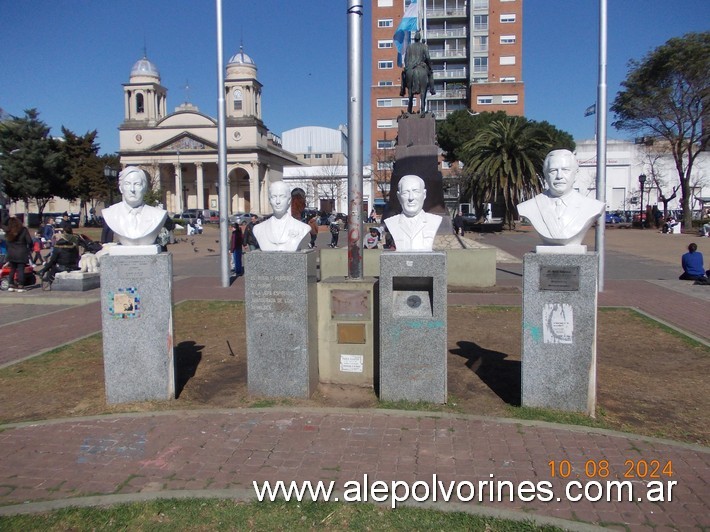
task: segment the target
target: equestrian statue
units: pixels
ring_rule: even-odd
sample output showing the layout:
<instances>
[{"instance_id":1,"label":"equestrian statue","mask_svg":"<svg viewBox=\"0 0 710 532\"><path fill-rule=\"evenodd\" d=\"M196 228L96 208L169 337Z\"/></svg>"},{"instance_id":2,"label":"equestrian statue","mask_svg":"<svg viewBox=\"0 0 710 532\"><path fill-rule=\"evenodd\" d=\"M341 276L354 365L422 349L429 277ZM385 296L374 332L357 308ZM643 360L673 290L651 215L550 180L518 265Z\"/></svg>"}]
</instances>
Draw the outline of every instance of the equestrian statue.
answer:
<instances>
[{"instance_id":1,"label":"equestrian statue","mask_svg":"<svg viewBox=\"0 0 710 532\"><path fill-rule=\"evenodd\" d=\"M419 94L421 99L420 114L424 115L426 111L426 97L428 92L433 95L436 94L433 81L433 73L427 44L421 42L421 33L417 31L414 38L414 42L408 47L406 51L404 68L401 75L402 77L400 96L405 96L405 88L409 97L407 112L412 114L413 100L414 95Z\"/></svg>"}]
</instances>

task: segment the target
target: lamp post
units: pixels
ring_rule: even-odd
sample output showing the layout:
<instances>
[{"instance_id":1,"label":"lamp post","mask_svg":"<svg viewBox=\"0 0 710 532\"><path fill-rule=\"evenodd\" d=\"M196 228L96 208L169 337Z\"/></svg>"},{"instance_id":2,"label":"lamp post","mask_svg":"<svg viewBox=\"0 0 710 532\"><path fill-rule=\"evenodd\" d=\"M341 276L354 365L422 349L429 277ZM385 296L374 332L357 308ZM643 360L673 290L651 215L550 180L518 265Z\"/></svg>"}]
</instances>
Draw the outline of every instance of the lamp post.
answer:
<instances>
[{"instance_id":1,"label":"lamp post","mask_svg":"<svg viewBox=\"0 0 710 532\"><path fill-rule=\"evenodd\" d=\"M640 226L642 230L644 227L644 221L643 217L644 213L643 208L643 200L644 186L646 179L646 174L641 174L638 178L639 183L640 187Z\"/></svg>"},{"instance_id":2,"label":"lamp post","mask_svg":"<svg viewBox=\"0 0 710 532\"><path fill-rule=\"evenodd\" d=\"M118 175L118 171L107 164L104 168L104 175L108 183L109 191L109 206L113 204L113 198L114 182Z\"/></svg>"}]
</instances>

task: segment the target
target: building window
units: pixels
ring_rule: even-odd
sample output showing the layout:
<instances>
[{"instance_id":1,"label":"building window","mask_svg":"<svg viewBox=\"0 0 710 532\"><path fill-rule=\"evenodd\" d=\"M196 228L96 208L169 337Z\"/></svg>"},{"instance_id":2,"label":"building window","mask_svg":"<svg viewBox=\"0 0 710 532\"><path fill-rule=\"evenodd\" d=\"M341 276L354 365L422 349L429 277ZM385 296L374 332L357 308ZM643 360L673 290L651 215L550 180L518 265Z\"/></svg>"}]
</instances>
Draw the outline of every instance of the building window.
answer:
<instances>
[{"instance_id":1,"label":"building window","mask_svg":"<svg viewBox=\"0 0 710 532\"><path fill-rule=\"evenodd\" d=\"M516 95L503 95L502 98L502 104L517 104L518 102L518 96Z\"/></svg>"},{"instance_id":2,"label":"building window","mask_svg":"<svg viewBox=\"0 0 710 532\"><path fill-rule=\"evenodd\" d=\"M394 140L378 140L377 143L377 149L393 149L394 147Z\"/></svg>"},{"instance_id":3,"label":"building window","mask_svg":"<svg viewBox=\"0 0 710 532\"><path fill-rule=\"evenodd\" d=\"M393 47L393 43L392 40L378 40L378 48L383 49L389 49Z\"/></svg>"},{"instance_id":4,"label":"building window","mask_svg":"<svg viewBox=\"0 0 710 532\"><path fill-rule=\"evenodd\" d=\"M512 23L516 22L516 14L501 14L500 17L500 22L503 23Z\"/></svg>"},{"instance_id":5,"label":"building window","mask_svg":"<svg viewBox=\"0 0 710 532\"><path fill-rule=\"evenodd\" d=\"M377 107L392 107L392 99L378 99L377 102Z\"/></svg>"},{"instance_id":6,"label":"building window","mask_svg":"<svg viewBox=\"0 0 710 532\"><path fill-rule=\"evenodd\" d=\"M473 6L474 10L484 9L488 9L489 5L489 1L487 0L474 0Z\"/></svg>"},{"instance_id":7,"label":"building window","mask_svg":"<svg viewBox=\"0 0 710 532\"><path fill-rule=\"evenodd\" d=\"M493 99L492 96L478 96L477 99L477 104L482 105L489 105L493 103Z\"/></svg>"},{"instance_id":8,"label":"building window","mask_svg":"<svg viewBox=\"0 0 710 532\"><path fill-rule=\"evenodd\" d=\"M378 7L393 7L393 0L378 0Z\"/></svg>"},{"instance_id":9,"label":"building window","mask_svg":"<svg viewBox=\"0 0 710 532\"><path fill-rule=\"evenodd\" d=\"M403 107L407 107L408 105L408 98L402 98L400 101L400 106ZM413 102L413 106L418 104L418 97L416 96L414 96L412 102Z\"/></svg>"},{"instance_id":10,"label":"building window","mask_svg":"<svg viewBox=\"0 0 710 532\"><path fill-rule=\"evenodd\" d=\"M500 80L501 83L509 83L516 82L516 78L514 77L501 77Z\"/></svg>"},{"instance_id":11,"label":"building window","mask_svg":"<svg viewBox=\"0 0 710 532\"><path fill-rule=\"evenodd\" d=\"M396 122L392 119L380 119L378 120L377 121L377 128L379 129L383 129L392 128L396 127Z\"/></svg>"},{"instance_id":12,"label":"building window","mask_svg":"<svg viewBox=\"0 0 710 532\"><path fill-rule=\"evenodd\" d=\"M474 15L474 30L482 31L488 29L488 15Z\"/></svg>"},{"instance_id":13,"label":"building window","mask_svg":"<svg viewBox=\"0 0 710 532\"><path fill-rule=\"evenodd\" d=\"M393 161L378 161L377 164L377 169L380 170L392 170L393 168Z\"/></svg>"},{"instance_id":14,"label":"building window","mask_svg":"<svg viewBox=\"0 0 710 532\"><path fill-rule=\"evenodd\" d=\"M242 91L238 88L234 90L233 99L233 108L235 111L238 110L242 110L243 106L243 100Z\"/></svg>"},{"instance_id":15,"label":"building window","mask_svg":"<svg viewBox=\"0 0 710 532\"><path fill-rule=\"evenodd\" d=\"M487 72L488 68L488 57L474 57L474 73L483 73Z\"/></svg>"},{"instance_id":16,"label":"building window","mask_svg":"<svg viewBox=\"0 0 710 532\"><path fill-rule=\"evenodd\" d=\"M322 158L322 154L316 154L314 155L315 159L320 159Z\"/></svg>"},{"instance_id":17,"label":"building window","mask_svg":"<svg viewBox=\"0 0 710 532\"><path fill-rule=\"evenodd\" d=\"M393 69L393 61L378 61L378 69Z\"/></svg>"},{"instance_id":18,"label":"building window","mask_svg":"<svg viewBox=\"0 0 710 532\"><path fill-rule=\"evenodd\" d=\"M391 81L385 80L382 80L378 81L378 86L392 86L393 84L393 82Z\"/></svg>"},{"instance_id":19,"label":"building window","mask_svg":"<svg viewBox=\"0 0 710 532\"><path fill-rule=\"evenodd\" d=\"M488 36L473 36L473 52L488 52Z\"/></svg>"},{"instance_id":20,"label":"building window","mask_svg":"<svg viewBox=\"0 0 710 532\"><path fill-rule=\"evenodd\" d=\"M139 93L136 96L136 113L144 113L144 98L143 94Z\"/></svg>"},{"instance_id":21,"label":"building window","mask_svg":"<svg viewBox=\"0 0 710 532\"><path fill-rule=\"evenodd\" d=\"M331 153L326 153L325 157L331 159L333 158L333 154Z\"/></svg>"},{"instance_id":22,"label":"building window","mask_svg":"<svg viewBox=\"0 0 710 532\"><path fill-rule=\"evenodd\" d=\"M500 44L515 44L516 42L516 36L514 35L501 35L500 38Z\"/></svg>"},{"instance_id":23,"label":"building window","mask_svg":"<svg viewBox=\"0 0 710 532\"><path fill-rule=\"evenodd\" d=\"M511 65L515 65L516 63L516 57L514 56L501 56L500 59L500 63L498 63L502 66Z\"/></svg>"},{"instance_id":24,"label":"building window","mask_svg":"<svg viewBox=\"0 0 710 532\"><path fill-rule=\"evenodd\" d=\"M305 154L303 156L304 159L309 159L311 158L311 154L309 153Z\"/></svg>"},{"instance_id":25,"label":"building window","mask_svg":"<svg viewBox=\"0 0 710 532\"><path fill-rule=\"evenodd\" d=\"M381 28L386 28L393 27L393 19L379 19L378 22L378 27Z\"/></svg>"}]
</instances>

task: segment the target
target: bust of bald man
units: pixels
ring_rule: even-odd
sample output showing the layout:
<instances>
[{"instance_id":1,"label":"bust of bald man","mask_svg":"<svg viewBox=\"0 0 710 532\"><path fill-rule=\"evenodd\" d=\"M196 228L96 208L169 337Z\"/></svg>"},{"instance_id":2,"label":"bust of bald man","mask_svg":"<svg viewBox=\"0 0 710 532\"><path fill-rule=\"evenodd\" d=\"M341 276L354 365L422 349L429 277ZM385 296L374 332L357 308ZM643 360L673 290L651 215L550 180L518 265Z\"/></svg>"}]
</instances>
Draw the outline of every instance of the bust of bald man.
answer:
<instances>
[{"instance_id":1,"label":"bust of bald man","mask_svg":"<svg viewBox=\"0 0 710 532\"><path fill-rule=\"evenodd\" d=\"M404 175L398 183L398 199L402 208L402 214L396 215L386 219L385 223L395 242L396 251L432 251L435 237L442 220L440 216L424 212L423 207L426 196L425 182L418 176L414 175Z\"/></svg>"},{"instance_id":2,"label":"bust of bald man","mask_svg":"<svg viewBox=\"0 0 710 532\"><path fill-rule=\"evenodd\" d=\"M269 202L273 211L273 215L265 221L254 226L253 233L262 251L284 251L289 252L297 251L301 242L310 231L310 226L294 218L290 215L291 195L291 189L282 181L275 181L269 187Z\"/></svg>"}]
</instances>

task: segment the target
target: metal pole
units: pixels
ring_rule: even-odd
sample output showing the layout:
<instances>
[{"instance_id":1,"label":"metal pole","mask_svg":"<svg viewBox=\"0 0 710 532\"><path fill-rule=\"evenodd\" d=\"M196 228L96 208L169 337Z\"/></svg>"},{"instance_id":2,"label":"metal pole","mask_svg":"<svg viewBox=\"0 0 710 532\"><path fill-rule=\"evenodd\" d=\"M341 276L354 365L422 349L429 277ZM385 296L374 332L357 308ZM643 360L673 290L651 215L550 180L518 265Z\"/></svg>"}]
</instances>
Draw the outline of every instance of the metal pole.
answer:
<instances>
[{"instance_id":1,"label":"metal pole","mask_svg":"<svg viewBox=\"0 0 710 532\"><path fill-rule=\"evenodd\" d=\"M363 131L362 127L363 117L362 88L362 28L363 4L356 0L348 0L348 107L348 204L349 208L348 217L348 279L363 279L363 230L362 207L363 185Z\"/></svg>"},{"instance_id":2,"label":"metal pole","mask_svg":"<svg viewBox=\"0 0 710 532\"><path fill-rule=\"evenodd\" d=\"M226 120L224 86L222 14L222 0L216 0L217 30L217 56L218 78L218 173L219 193L218 200L220 216L220 248L221 282L223 287L229 287L230 283L229 249L229 235L227 185L226 135Z\"/></svg>"},{"instance_id":3,"label":"metal pole","mask_svg":"<svg viewBox=\"0 0 710 532\"><path fill-rule=\"evenodd\" d=\"M599 24L599 73L597 103L597 151L597 165L596 198L606 204L606 157L607 99L607 81L606 77L607 63L607 0L599 0L599 13L600 17ZM595 239L595 248L598 253L599 260L598 277L598 292L604 291L605 266L605 211L602 218L597 224Z\"/></svg>"}]
</instances>

